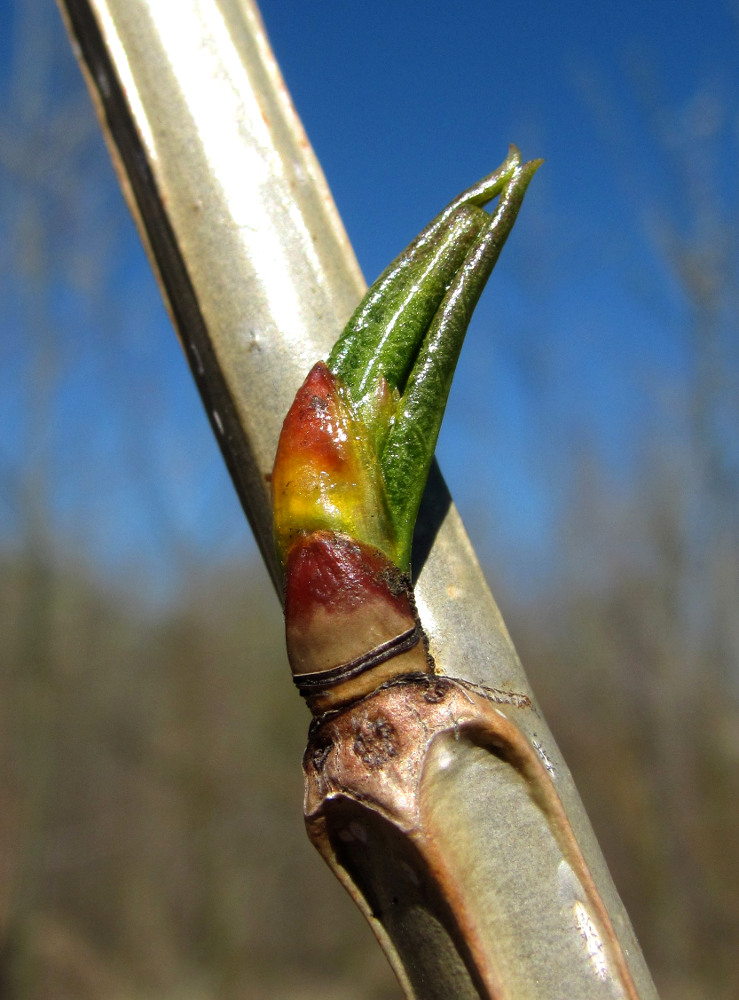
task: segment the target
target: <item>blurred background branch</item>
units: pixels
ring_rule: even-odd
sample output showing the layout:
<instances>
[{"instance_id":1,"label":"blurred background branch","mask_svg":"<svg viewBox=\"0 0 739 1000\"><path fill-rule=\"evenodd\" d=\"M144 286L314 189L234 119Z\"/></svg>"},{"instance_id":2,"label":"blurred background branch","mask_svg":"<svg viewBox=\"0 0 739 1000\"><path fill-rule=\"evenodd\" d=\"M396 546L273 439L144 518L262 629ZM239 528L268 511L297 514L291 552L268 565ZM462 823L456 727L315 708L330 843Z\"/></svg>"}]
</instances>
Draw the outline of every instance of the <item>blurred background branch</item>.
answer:
<instances>
[{"instance_id":1,"label":"blurred background branch","mask_svg":"<svg viewBox=\"0 0 739 1000\"><path fill-rule=\"evenodd\" d=\"M403 126L361 106L382 96L363 62L363 47L385 62L389 87L400 86L408 53L451 37L449 63L482 72L489 60L449 24L406 27L389 8L377 12L408 45L385 41L355 12L284 16L266 6L267 28L370 279L446 196L485 169L512 136L549 157L521 228L521 247L503 263L496 316L481 306L440 447L441 462L488 571L527 670L572 770L664 1000L733 1000L739 993L739 456L736 436L739 375L736 172L739 110L735 73L736 24L717 12L686 42L660 5L661 55L652 56L619 29L588 56L571 25L565 43L578 57L565 69L545 23L504 27L537 48L558 97L555 123L541 87L521 103L502 97L495 129L476 134L438 94L406 84L405 120L432 104L437 119L420 123L412 156ZM0 747L0 993L10 998L258 997L390 999L399 993L364 925L303 838L298 767L307 717L287 678L278 605L246 528L110 167L86 93L55 10L29 0L3 6L0 121L0 277L4 309L0 337ZM329 68L305 64L309 30L342 48ZM483 104L467 111L483 121L495 77L478 84ZM392 149L378 150L371 131L382 126ZM424 183L397 180L398 169L414 176L426 162ZM392 201L396 187L408 204L406 215ZM573 188L587 208L573 211Z\"/></svg>"}]
</instances>

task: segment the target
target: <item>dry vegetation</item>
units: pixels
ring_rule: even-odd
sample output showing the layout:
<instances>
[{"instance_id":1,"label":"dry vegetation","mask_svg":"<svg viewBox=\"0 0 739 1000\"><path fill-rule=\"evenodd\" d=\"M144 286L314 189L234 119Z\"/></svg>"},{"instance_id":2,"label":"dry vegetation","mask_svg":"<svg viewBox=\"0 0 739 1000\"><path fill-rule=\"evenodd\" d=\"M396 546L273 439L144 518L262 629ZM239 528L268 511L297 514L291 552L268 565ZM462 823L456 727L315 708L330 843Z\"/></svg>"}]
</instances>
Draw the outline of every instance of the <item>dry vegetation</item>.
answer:
<instances>
[{"instance_id":1,"label":"dry vegetation","mask_svg":"<svg viewBox=\"0 0 739 1000\"><path fill-rule=\"evenodd\" d=\"M300 759L308 715L288 680L277 600L261 574L250 582L247 572L193 580L191 594L153 620L126 595L104 594L89 580L24 556L2 567L3 704L2 837L2 996L78 1000L115 997L394 997L384 965L360 920L309 845L302 830Z\"/></svg>"}]
</instances>

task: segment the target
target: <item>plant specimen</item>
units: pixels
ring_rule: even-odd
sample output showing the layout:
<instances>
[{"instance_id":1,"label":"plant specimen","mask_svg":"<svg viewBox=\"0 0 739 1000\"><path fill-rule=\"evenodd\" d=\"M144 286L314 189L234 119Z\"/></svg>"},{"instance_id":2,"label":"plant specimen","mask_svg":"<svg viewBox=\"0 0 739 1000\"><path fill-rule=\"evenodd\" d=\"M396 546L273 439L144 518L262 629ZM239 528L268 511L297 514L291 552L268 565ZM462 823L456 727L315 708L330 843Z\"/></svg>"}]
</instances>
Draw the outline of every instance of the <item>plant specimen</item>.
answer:
<instances>
[{"instance_id":1,"label":"plant specimen","mask_svg":"<svg viewBox=\"0 0 739 1000\"><path fill-rule=\"evenodd\" d=\"M371 286L326 361L316 363L299 390L282 428L272 477L276 544L285 573L285 613L288 654L295 682L314 715L304 760L306 822L311 839L367 917L410 997L502 998L521 988L527 997L541 962L564 990L573 969L572 997L582 983L582 967L603 996L637 997L623 951L556 791L548 762L501 708L535 709L527 695L469 684L435 665L416 606L409 572L413 531L456 364L472 312L514 223L538 161L524 163L513 146L502 166L449 204ZM542 932L563 941L553 965L550 945L530 946L537 899L507 891L497 897L492 887L502 874L491 866L488 847L489 805L479 808L489 791L511 786L519 797L518 816L534 801L540 841L554 872L563 873L570 898L557 915L558 926ZM519 929L524 951L517 955L516 912L529 912ZM482 208L499 195L492 214ZM499 761L504 774L492 775Z\"/></svg>"},{"instance_id":2,"label":"plant specimen","mask_svg":"<svg viewBox=\"0 0 739 1000\"><path fill-rule=\"evenodd\" d=\"M311 372L285 422L274 472L273 497L266 486L279 427L295 386L364 287L323 178L285 89L254 4L164 5L146 0L132 12L128 0L61 0L105 129L223 453L270 569L284 583L289 654L296 680L314 713L305 760L307 825L312 839L369 919L409 997L604 1000L636 996L619 942L639 980L643 1000L656 994L567 771L532 698L526 679L453 507L439 523L424 516L420 525L436 535L416 584L418 615L409 576L412 529L455 364L469 316L515 218L535 164L522 164L514 149L500 169L450 204L372 288L326 361ZM272 544L272 502L281 567ZM490 217L482 207L497 195L500 201Z\"/></svg>"}]
</instances>

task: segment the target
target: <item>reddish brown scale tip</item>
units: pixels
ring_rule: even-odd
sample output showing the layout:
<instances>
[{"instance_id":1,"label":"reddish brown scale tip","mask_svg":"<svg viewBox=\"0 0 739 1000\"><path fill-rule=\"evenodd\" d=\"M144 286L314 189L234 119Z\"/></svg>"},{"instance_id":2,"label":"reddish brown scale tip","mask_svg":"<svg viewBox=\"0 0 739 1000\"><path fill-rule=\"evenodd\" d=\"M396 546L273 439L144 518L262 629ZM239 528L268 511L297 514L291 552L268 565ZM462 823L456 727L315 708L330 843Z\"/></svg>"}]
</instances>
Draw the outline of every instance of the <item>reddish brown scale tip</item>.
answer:
<instances>
[{"instance_id":1,"label":"reddish brown scale tip","mask_svg":"<svg viewBox=\"0 0 739 1000\"><path fill-rule=\"evenodd\" d=\"M294 402L285 419L282 432L293 452L310 452L322 470L330 472L341 468L346 461L345 450L337 441L335 427L337 422L336 405L336 380L323 362L318 362L309 373L297 394Z\"/></svg>"},{"instance_id":2,"label":"reddish brown scale tip","mask_svg":"<svg viewBox=\"0 0 739 1000\"><path fill-rule=\"evenodd\" d=\"M343 532L381 549L391 557L395 556L395 546L385 499L381 472L368 429L356 417L351 406L344 398L339 383L322 361L313 368L302 385L284 422L278 446L272 478L276 542L284 562L296 537L321 529Z\"/></svg>"}]
</instances>

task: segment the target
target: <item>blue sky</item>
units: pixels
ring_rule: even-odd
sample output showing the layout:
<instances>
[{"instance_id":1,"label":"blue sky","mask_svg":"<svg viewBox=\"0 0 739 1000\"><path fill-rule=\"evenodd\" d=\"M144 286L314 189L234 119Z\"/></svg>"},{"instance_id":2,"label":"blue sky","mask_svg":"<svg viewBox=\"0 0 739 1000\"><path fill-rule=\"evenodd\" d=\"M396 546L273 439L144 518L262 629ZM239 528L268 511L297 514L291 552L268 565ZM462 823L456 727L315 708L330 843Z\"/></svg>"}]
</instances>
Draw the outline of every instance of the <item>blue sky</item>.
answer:
<instances>
[{"instance_id":1,"label":"blue sky","mask_svg":"<svg viewBox=\"0 0 739 1000\"><path fill-rule=\"evenodd\" d=\"M584 450L598 458L603 482L615 495L632 492L644 451L680 419L678 398L690 376L689 308L654 234L665 220L687 235L697 214L690 176L697 158L715 207L737 221L736 163L739 132L739 19L722 3L541 4L526 1L515 4L473 2L454 6L383 2L367 5L265 3L262 14L294 100L320 159L365 273L370 280L448 198L499 162L511 140L529 157L544 156L544 162L470 330L439 447L440 462L479 545L494 555L496 531L519 564L533 570L543 557L556 558L557 524L572 499L574 464Z\"/></svg>"},{"instance_id":2,"label":"blue sky","mask_svg":"<svg viewBox=\"0 0 739 1000\"><path fill-rule=\"evenodd\" d=\"M726 228L736 233L739 120L739 22L727 3L510 4L471 2L456 7L382 1L369 4L264 2L262 14L293 99L327 176L365 275L370 281L451 196L499 164L512 140L526 156L546 158L470 329L439 447L439 459L478 546L492 561L502 561L520 584L551 575L583 455L598 469L598 489L627 501L637 487L645 451L672 448L680 433L681 395L691 377L690 311L656 237L667 223L687 235L708 204ZM61 340L67 375L52 404L52 421L41 446L54 456L51 488L60 525L79 540L92 530L94 558L118 566L152 545L164 509L175 513L196 551L222 558L240 519L169 325L93 123L92 112L54 10L34 4L54 52L54 106L73 107L75 122L88 115L89 131L71 153L54 152L51 137L35 151L54 278L43 305ZM30 404L17 373L32 363L16 331L29 324L29 300L6 239L3 269L3 424L0 453L12 465ZM16 32L15 4L0 5L3 34L0 83L7 97L14 45L27 44ZM73 262L98 240L108 264L104 273L80 281ZM55 194L75 170L84 170L85 192L73 213ZM23 176L8 174L5 156L5 196L23 205ZM95 480L95 490L71 475L75 449ZM1 142L12 145L16 100L8 102ZM121 416L125 397L146 401L138 414ZM160 469L156 516L145 507ZM105 467L112 453L130 456L121 467ZM98 333L102 316L109 330L103 349ZM137 473L144 452L149 470Z\"/></svg>"},{"instance_id":3,"label":"blue sky","mask_svg":"<svg viewBox=\"0 0 739 1000\"><path fill-rule=\"evenodd\" d=\"M365 5L264 3L262 13L291 92L324 168L363 263L373 273L384 265L388 249L407 240L439 200L501 159L509 141L516 141L525 152L548 159L538 198L545 199L545 186L560 213L607 225L623 223L623 185L614 177L617 165L601 140L603 125L613 131L609 139L630 153L646 123L634 105L630 77L639 72L654 77L653 99L666 109L689 103L702 88L735 103L737 84L737 25L723 4L629 2L618 5L525 3L514 4L475 2L451 7L383 2ZM616 113L606 122L599 122L592 104L612 105Z\"/></svg>"}]
</instances>

